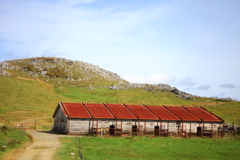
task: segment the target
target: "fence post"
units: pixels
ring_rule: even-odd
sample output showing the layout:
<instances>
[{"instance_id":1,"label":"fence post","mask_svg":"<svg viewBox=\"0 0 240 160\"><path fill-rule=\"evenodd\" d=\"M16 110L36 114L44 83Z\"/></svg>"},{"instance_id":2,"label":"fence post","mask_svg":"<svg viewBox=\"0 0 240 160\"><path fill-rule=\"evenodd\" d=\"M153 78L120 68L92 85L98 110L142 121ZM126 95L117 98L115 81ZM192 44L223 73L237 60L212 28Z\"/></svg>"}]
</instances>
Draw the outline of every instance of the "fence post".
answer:
<instances>
[{"instance_id":1,"label":"fence post","mask_svg":"<svg viewBox=\"0 0 240 160\"><path fill-rule=\"evenodd\" d=\"M78 150L79 155L81 160L85 160L83 158L82 151L80 150Z\"/></svg>"}]
</instances>

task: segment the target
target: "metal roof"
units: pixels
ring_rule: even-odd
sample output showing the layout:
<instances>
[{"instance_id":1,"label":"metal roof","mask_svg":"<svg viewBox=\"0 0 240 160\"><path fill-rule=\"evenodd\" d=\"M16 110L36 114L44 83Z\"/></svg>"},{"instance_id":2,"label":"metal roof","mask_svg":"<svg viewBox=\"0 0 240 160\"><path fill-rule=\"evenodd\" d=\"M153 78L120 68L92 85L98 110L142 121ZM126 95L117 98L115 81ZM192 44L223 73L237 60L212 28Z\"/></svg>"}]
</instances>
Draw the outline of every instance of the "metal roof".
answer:
<instances>
[{"instance_id":1,"label":"metal roof","mask_svg":"<svg viewBox=\"0 0 240 160\"><path fill-rule=\"evenodd\" d=\"M184 107L191 112L205 121L217 121L221 122L222 120L214 115L207 111L202 108L198 107Z\"/></svg>"},{"instance_id":2,"label":"metal roof","mask_svg":"<svg viewBox=\"0 0 240 160\"><path fill-rule=\"evenodd\" d=\"M177 121L181 120L186 121L202 121L219 122L223 122L224 120L215 115L209 111L201 107L188 107L166 106L155 106L133 105L109 104L103 104L81 103L64 103L60 102L54 112L53 117L54 117L59 109L61 109L64 115L70 118L89 118L112 119L129 119L152 120L168 120Z\"/></svg>"},{"instance_id":3,"label":"metal roof","mask_svg":"<svg viewBox=\"0 0 240 160\"><path fill-rule=\"evenodd\" d=\"M190 112L186 109L182 107L170 106L166 106L166 108L176 115L184 121L200 121L202 120Z\"/></svg>"},{"instance_id":4,"label":"metal roof","mask_svg":"<svg viewBox=\"0 0 240 160\"><path fill-rule=\"evenodd\" d=\"M124 105L127 106L139 119L143 119L147 120L145 119L152 120L159 120L159 118L150 111L144 106L140 105Z\"/></svg>"},{"instance_id":5,"label":"metal roof","mask_svg":"<svg viewBox=\"0 0 240 160\"><path fill-rule=\"evenodd\" d=\"M138 119L128 108L123 105L119 104L105 104L107 107L116 118L117 119Z\"/></svg>"},{"instance_id":6,"label":"metal roof","mask_svg":"<svg viewBox=\"0 0 240 160\"><path fill-rule=\"evenodd\" d=\"M86 109L83 104L79 103L62 103L62 105L67 113L67 115L71 118L92 118L88 111Z\"/></svg>"},{"instance_id":7,"label":"metal roof","mask_svg":"<svg viewBox=\"0 0 240 160\"><path fill-rule=\"evenodd\" d=\"M147 106L149 105L145 106L151 111L162 120L175 120L179 121L181 119L175 115L164 107L162 106Z\"/></svg>"},{"instance_id":8,"label":"metal roof","mask_svg":"<svg viewBox=\"0 0 240 160\"><path fill-rule=\"evenodd\" d=\"M102 104L96 104L88 103L84 103L85 106L92 116L94 118L110 119L115 119L115 118L107 108Z\"/></svg>"}]
</instances>

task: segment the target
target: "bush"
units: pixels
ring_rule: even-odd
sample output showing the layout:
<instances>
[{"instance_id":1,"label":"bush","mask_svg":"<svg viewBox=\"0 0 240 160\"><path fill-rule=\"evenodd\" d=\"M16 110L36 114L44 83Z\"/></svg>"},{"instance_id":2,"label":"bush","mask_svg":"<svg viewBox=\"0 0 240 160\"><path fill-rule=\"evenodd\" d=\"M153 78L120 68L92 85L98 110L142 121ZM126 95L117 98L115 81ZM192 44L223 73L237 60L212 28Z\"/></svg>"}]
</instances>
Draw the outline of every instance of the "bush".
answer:
<instances>
[{"instance_id":1,"label":"bush","mask_svg":"<svg viewBox=\"0 0 240 160\"><path fill-rule=\"evenodd\" d=\"M34 67L34 65L29 65L23 68L29 70L27 71L39 72L39 69Z\"/></svg>"},{"instance_id":2,"label":"bush","mask_svg":"<svg viewBox=\"0 0 240 160\"><path fill-rule=\"evenodd\" d=\"M16 144L20 144L21 142L20 141L16 139L11 139L13 140L10 140L7 144L8 147L12 148L16 146Z\"/></svg>"},{"instance_id":3,"label":"bush","mask_svg":"<svg viewBox=\"0 0 240 160\"><path fill-rule=\"evenodd\" d=\"M47 74L46 75L53 78L57 77L68 78L68 76L66 72L65 73L64 68L54 67L56 68L51 68L47 69Z\"/></svg>"}]
</instances>

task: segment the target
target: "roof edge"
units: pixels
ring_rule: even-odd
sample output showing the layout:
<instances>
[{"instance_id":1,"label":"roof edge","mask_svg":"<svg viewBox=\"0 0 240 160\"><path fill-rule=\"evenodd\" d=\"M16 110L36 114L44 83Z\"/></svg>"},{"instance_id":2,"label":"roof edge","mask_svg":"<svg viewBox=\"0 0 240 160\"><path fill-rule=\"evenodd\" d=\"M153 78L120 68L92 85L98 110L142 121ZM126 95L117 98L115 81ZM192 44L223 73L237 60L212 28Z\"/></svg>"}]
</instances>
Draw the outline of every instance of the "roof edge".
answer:
<instances>
[{"instance_id":1,"label":"roof edge","mask_svg":"<svg viewBox=\"0 0 240 160\"><path fill-rule=\"evenodd\" d=\"M93 120L93 115L91 113L82 101L82 104L91 117Z\"/></svg>"},{"instance_id":2,"label":"roof edge","mask_svg":"<svg viewBox=\"0 0 240 160\"><path fill-rule=\"evenodd\" d=\"M211 114L219 119L223 122L226 122L224 120L213 113L209 111L203 107L200 106L200 108L201 108Z\"/></svg>"},{"instance_id":3,"label":"roof edge","mask_svg":"<svg viewBox=\"0 0 240 160\"><path fill-rule=\"evenodd\" d=\"M52 118L55 118L55 116L59 107L60 107L60 103L61 103L60 101L55 109L54 114L53 112Z\"/></svg>"},{"instance_id":4,"label":"roof edge","mask_svg":"<svg viewBox=\"0 0 240 160\"><path fill-rule=\"evenodd\" d=\"M187 107L182 106L181 107L185 109L197 117L202 120L202 122L206 121L191 111L186 108Z\"/></svg>"},{"instance_id":5,"label":"roof edge","mask_svg":"<svg viewBox=\"0 0 240 160\"><path fill-rule=\"evenodd\" d=\"M111 111L104 102L103 104L102 102L103 106L105 106L105 109L106 107L108 111L113 115L116 120L117 118Z\"/></svg>"},{"instance_id":6,"label":"roof edge","mask_svg":"<svg viewBox=\"0 0 240 160\"><path fill-rule=\"evenodd\" d=\"M144 107L146 108L153 114L157 117L158 117L161 122L162 120L162 119L149 109L147 105L143 104Z\"/></svg>"},{"instance_id":7,"label":"roof edge","mask_svg":"<svg viewBox=\"0 0 240 160\"><path fill-rule=\"evenodd\" d=\"M131 111L131 108L130 110L126 104L122 104L134 115L135 115L135 118L136 116L139 121L141 119Z\"/></svg>"},{"instance_id":8,"label":"roof edge","mask_svg":"<svg viewBox=\"0 0 240 160\"><path fill-rule=\"evenodd\" d=\"M170 112L177 117L182 121L183 121L183 119L174 113L170 110L164 105L161 105Z\"/></svg>"}]
</instances>

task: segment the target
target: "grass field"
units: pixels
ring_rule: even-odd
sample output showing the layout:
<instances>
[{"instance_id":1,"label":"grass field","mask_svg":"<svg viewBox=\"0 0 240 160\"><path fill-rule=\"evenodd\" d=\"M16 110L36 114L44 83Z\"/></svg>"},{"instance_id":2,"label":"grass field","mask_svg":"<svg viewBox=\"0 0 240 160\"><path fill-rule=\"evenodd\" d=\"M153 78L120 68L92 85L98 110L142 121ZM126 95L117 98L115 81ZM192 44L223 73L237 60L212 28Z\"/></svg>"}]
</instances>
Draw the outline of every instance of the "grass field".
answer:
<instances>
[{"instance_id":1,"label":"grass field","mask_svg":"<svg viewBox=\"0 0 240 160\"><path fill-rule=\"evenodd\" d=\"M228 159L235 160L240 159L240 154L239 150L240 146L240 139L209 139L205 138L201 139L184 139L162 138L146 138L148 137L140 138L136 137L118 138L84 137L80 138L83 155L87 160L102 160L106 159L111 160L136 160L140 159L147 160L157 160L161 159L172 160L184 159L189 160L195 159L204 160L224 160ZM62 145L60 149L57 153L55 159L70 159L79 159L78 150L78 140L75 138L62 138L61 141ZM71 153L75 153L75 156L71 156Z\"/></svg>"},{"instance_id":2,"label":"grass field","mask_svg":"<svg viewBox=\"0 0 240 160\"><path fill-rule=\"evenodd\" d=\"M16 130L10 126L8 125L4 125L6 126L0 126L0 147L5 146L6 146L6 149L4 151L1 147L0 152L0 157L4 154L8 153L16 149L17 148L21 147L24 143L31 140L31 139L24 131Z\"/></svg>"}]
</instances>

